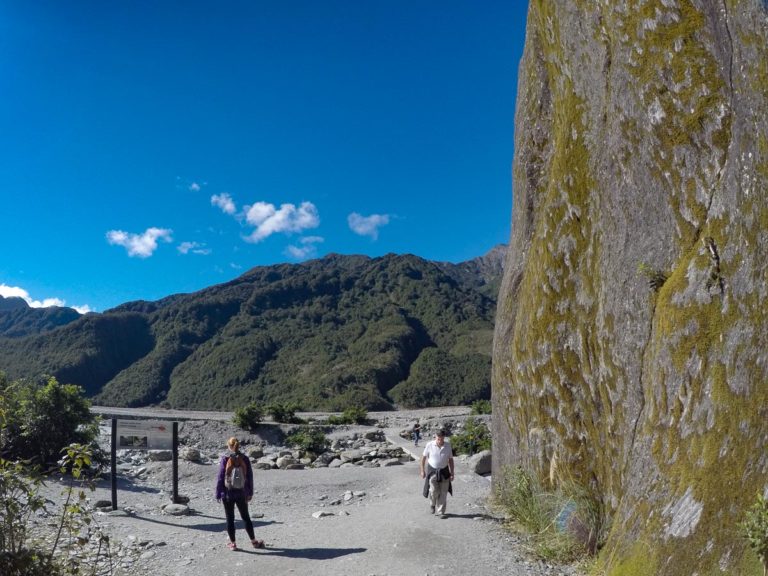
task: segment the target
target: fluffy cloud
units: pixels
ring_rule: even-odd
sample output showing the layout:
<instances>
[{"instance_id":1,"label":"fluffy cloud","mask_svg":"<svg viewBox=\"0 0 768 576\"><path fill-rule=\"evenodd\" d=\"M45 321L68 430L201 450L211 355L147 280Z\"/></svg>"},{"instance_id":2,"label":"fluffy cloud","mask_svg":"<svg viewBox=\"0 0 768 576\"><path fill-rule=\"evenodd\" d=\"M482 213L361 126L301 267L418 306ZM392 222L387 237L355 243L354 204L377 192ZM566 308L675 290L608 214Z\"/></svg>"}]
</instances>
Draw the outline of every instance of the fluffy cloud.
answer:
<instances>
[{"instance_id":1,"label":"fluffy cloud","mask_svg":"<svg viewBox=\"0 0 768 576\"><path fill-rule=\"evenodd\" d=\"M348 217L348 223L351 230L357 234L363 236L368 236L375 240L378 238L379 228L389 223L389 215L372 214L366 217L356 213L351 213Z\"/></svg>"},{"instance_id":2,"label":"fluffy cloud","mask_svg":"<svg viewBox=\"0 0 768 576\"><path fill-rule=\"evenodd\" d=\"M189 186L189 190L195 192L197 192L201 190L201 185L196 182L192 182Z\"/></svg>"},{"instance_id":3,"label":"fluffy cloud","mask_svg":"<svg viewBox=\"0 0 768 576\"><path fill-rule=\"evenodd\" d=\"M186 254L190 253L200 255L208 255L212 252L210 249L206 248L204 243L190 242L182 242L177 246L177 250L182 254Z\"/></svg>"},{"instance_id":4,"label":"fluffy cloud","mask_svg":"<svg viewBox=\"0 0 768 576\"><path fill-rule=\"evenodd\" d=\"M122 246L127 250L128 256L132 257L136 256L142 258L146 258L152 255L158 246L158 239L167 242L172 242L172 230L152 227L147 229L144 233L140 235L117 230L111 230L106 233L107 240L110 244Z\"/></svg>"},{"instance_id":5,"label":"fluffy cloud","mask_svg":"<svg viewBox=\"0 0 768 576\"><path fill-rule=\"evenodd\" d=\"M33 308L43 308L53 306L65 306L67 302L58 298L46 298L41 301L33 300L27 291L22 288L9 286L5 284L0 284L0 295L7 298L14 297L19 297L26 301L29 306ZM72 306L72 308L82 314L92 311L90 307L86 305L84 306Z\"/></svg>"},{"instance_id":6,"label":"fluffy cloud","mask_svg":"<svg viewBox=\"0 0 768 576\"><path fill-rule=\"evenodd\" d=\"M300 239L301 246L291 245L288 246L285 251L285 255L296 260L304 260L316 256L317 252L316 244L324 242L324 238L317 236L309 236Z\"/></svg>"},{"instance_id":7,"label":"fluffy cloud","mask_svg":"<svg viewBox=\"0 0 768 576\"><path fill-rule=\"evenodd\" d=\"M223 194L215 195L211 196L211 204L220 208L223 212L227 214L232 215L236 212L236 206L231 196L227 193L221 193Z\"/></svg>"},{"instance_id":8,"label":"fluffy cloud","mask_svg":"<svg viewBox=\"0 0 768 576\"><path fill-rule=\"evenodd\" d=\"M310 202L302 202L298 208L292 204L282 204L278 210L272 203L258 202L246 208L245 213L246 222L256 228L245 240L255 243L259 242L275 233L300 233L304 230L319 227L320 220L316 207Z\"/></svg>"}]
</instances>

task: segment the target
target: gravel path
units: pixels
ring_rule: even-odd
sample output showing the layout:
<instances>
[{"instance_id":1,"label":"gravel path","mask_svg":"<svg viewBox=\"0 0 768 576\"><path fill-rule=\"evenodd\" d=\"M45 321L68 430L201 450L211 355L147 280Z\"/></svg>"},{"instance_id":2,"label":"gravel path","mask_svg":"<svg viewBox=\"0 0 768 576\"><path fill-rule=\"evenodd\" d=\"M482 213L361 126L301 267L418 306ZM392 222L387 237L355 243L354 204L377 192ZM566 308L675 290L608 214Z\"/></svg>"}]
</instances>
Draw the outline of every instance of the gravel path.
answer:
<instances>
[{"instance_id":1,"label":"gravel path","mask_svg":"<svg viewBox=\"0 0 768 576\"><path fill-rule=\"evenodd\" d=\"M212 496L218 462L212 459L200 464L179 460L179 492L190 497L190 516L165 516L160 508L169 502L171 462L147 462L142 479L119 476L118 504L130 514L98 514L97 521L111 532L113 540L136 552L119 574L178 576L208 575L231 576L259 574L278 575L421 576L441 574L448 570L455 574L520 576L527 575L578 575L575 567L550 565L528 558L522 540L506 532L485 507L490 491L490 481L469 471L465 461L457 457L454 496L448 499L448 518L441 519L429 513L428 501L421 494L422 485L416 461L393 467L255 471L255 495L250 507L257 537L266 540L267 548L259 551L249 547L245 532L238 522L238 542L243 548L235 553L228 550L222 506ZM412 443L399 438L398 432L416 415L429 426L430 419L454 414L452 409L441 409L437 412L381 413L388 440L419 456ZM224 444L227 416L185 428L200 441L205 429L210 429L212 446ZM109 482L102 481L90 500L110 499ZM314 519L313 512L332 512L329 516ZM342 500L347 490L356 494L349 501ZM58 489L53 483L48 486L52 496Z\"/></svg>"}]
</instances>

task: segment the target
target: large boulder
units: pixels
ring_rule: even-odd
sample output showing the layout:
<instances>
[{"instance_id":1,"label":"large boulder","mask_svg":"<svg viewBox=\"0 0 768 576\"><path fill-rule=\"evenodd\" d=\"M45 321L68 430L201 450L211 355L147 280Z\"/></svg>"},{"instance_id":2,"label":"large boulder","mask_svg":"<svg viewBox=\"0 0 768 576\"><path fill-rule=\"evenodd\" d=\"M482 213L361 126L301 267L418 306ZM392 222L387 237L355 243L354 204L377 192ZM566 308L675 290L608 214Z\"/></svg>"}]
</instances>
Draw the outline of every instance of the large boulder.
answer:
<instances>
[{"instance_id":1,"label":"large boulder","mask_svg":"<svg viewBox=\"0 0 768 576\"><path fill-rule=\"evenodd\" d=\"M768 90L768 5L763 1L667 0L618 0L614 2L530 2L524 57L520 64L516 120L512 235L497 310L493 365L493 438L494 482L504 468L519 465L545 479L567 478L580 484L603 510L609 531L598 564L606 575L751 574L758 564L737 526L757 493L768 493L768 306Z\"/></svg>"}]
</instances>

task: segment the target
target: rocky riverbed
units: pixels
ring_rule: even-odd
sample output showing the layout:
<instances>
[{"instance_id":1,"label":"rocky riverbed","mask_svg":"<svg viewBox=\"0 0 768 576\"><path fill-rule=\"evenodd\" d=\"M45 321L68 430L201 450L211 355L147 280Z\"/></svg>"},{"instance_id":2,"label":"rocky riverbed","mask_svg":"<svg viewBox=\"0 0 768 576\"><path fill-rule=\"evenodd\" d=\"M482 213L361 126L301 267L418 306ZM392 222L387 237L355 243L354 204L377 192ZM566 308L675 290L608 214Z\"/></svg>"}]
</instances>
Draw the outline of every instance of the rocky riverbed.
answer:
<instances>
[{"instance_id":1,"label":"rocky riverbed","mask_svg":"<svg viewBox=\"0 0 768 576\"><path fill-rule=\"evenodd\" d=\"M187 504L171 506L172 466L165 454L137 451L120 451L118 465L118 510L112 511L109 479L100 480L95 490L87 493L87 507L94 509L96 524L82 530L71 543L74 549L96 548L99 532L109 535L111 560L102 557L102 569L118 574L172 576L206 574L229 576L250 574L359 575L434 575L446 572L479 575L577 575L576 567L549 564L531 558L523 538L508 533L488 506L490 479L474 473L467 458L457 457L454 497L449 497L447 519L431 516L427 500L422 497L417 462L420 449L403 436L418 417L427 439L439 426L459 430L469 411L463 407L420 411L370 414L371 425L324 428L333 446L324 457L309 459L282 443L294 426L265 423L253 433L245 433L230 424L231 416L223 413L197 420L198 413L181 413L170 416L180 421L179 492ZM253 454L255 494L250 506L257 536L267 542L265 550L250 549L243 527L238 523L239 552L228 551L223 511L213 495L218 463L228 436L239 436L245 452ZM62 503L62 484L49 481L44 489L53 514L35 518L41 534L51 534L56 520L55 509ZM159 418L165 414L137 411L115 415L119 417ZM300 414L303 418L320 422L325 415ZM103 438L108 445L109 437L105 426Z\"/></svg>"}]
</instances>

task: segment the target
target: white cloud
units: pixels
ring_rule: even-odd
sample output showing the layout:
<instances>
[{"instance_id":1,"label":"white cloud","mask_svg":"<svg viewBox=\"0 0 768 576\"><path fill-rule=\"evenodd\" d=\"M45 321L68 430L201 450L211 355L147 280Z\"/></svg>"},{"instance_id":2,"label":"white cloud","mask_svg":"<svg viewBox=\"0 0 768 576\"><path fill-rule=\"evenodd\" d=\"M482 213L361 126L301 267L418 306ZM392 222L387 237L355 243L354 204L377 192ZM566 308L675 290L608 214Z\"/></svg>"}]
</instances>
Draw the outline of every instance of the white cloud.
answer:
<instances>
[{"instance_id":1,"label":"white cloud","mask_svg":"<svg viewBox=\"0 0 768 576\"><path fill-rule=\"evenodd\" d=\"M221 194L211 196L211 204L220 208L223 212L227 214L232 215L236 212L236 206L233 200L229 194L225 192Z\"/></svg>"},{"instance_id":2,"label":"white cloud","mask_svg":"<svg viewBox=\"0 0 768 576\"><path fill-rule=\"evenodd\" d=\"M147 229L144 233L140 235L117 230L111 230L106 233L107 240L110 244L125 247L129 257L136 256L142 258L150 257L158 247L158 239L167 242L172 242L172 230L152 227Z\"/></svg>"},{"instance_id":3,"label":"white cloud","mask_svg":"<svg viewBox=\"0 0 768 576\"><path fill-rule=\"evenodd\" d=\"M317 249L316 244L324 242L324 238L317 236L310 236L299 239L302 246L290 245L284 251L285 255L296 260L303 260L317 256Z\"/></svg>"},{"instance_id":4,"label":"white cloud","mask_svg":"<svg viewBox=\"0 0 768 576\"><path fill-rule=\"evenodd\" d=\"M348 223L351 230L357 234L363 236L369 236L374 240L378 239L379 227L389 224L389 215L372 214L366 217L355 212L348 215Z\"/></svg>"},{"instance_id":5,"label":"white cloud","mask_svg":"<svg viewBox=\"0 0 768 576\"><path fill-rule=\"evenodd\" d=\"M197 192L201 190L201 185L196 182L192 182L189 186L189 190L193 192Z\"/></svg>"},{"instance_id":6,"label":"white cloud","mask_svg":"<svg viewBox=\"0 0 768 576\"><path fill-rule=\"evenodd\" d=\"M282 204L278 210L272 203L258 202L250 206L245 207L246 222L256 228L250 235L245 237L246 241L256 243L275 233L300 233L304 230L319 227L320 220L317 209L311 202L302 202L298 208L292 204Z\"/></svg>"},{"instance_id":7,"label":"white cloud","mask_svg":"<svg viewBox=\"0 0 768 576\"><path fill-rule=\"evenodd\" d=\"M53 306L66 306L66 301L59 298L46 298L41 301L33 300L27 291L22 288L9 286L5 284L0 284L0 295L7 298L14 297L22 298L31 308L43 308ZM82 315L92 310L87 304L83 306L71 306Z\"/></svg>"},{"instance_id":8,"label":"white cloud","mask_svg":"<svg viewBox=\"0 0 768 576\"><path fill-rule=\"evenodd\" d=\"M177 250L182 254L186 254L190 253L200 255L208 255L212 253L211 249L205 248L205 243L191 242L182 242L177 246Z\"/></svg>"}]
</instances>

